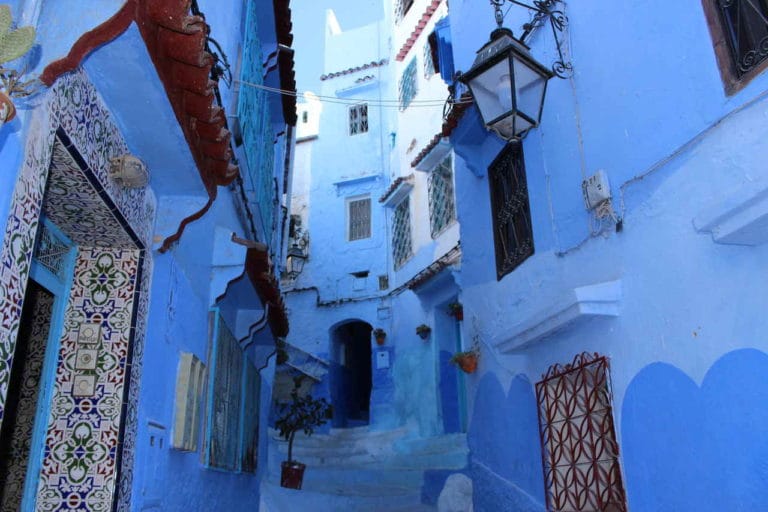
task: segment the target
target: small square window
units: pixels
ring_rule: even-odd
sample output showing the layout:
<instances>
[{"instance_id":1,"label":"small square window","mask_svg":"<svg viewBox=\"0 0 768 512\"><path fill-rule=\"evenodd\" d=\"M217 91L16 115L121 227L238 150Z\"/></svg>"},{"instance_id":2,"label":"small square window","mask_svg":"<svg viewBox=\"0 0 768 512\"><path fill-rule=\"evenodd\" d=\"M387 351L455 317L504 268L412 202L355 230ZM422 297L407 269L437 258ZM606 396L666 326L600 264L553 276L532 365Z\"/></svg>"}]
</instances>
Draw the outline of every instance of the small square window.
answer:
<instances>
[{"instance_id":1,"label":"small square window","mask_svg":"<svg viewBox=\"0 0 768 512\"><path fill-rule=\"evenodd\" d=\"M409 198L407 197L399 203L394 212L392 235L393 260L395 269L400 267L411 257L412 253L411 223L410 218Z\"/></svg>"},{"instance_id":2,"label":"small square window","mask_svg":"<svg viewBox=\"0 0 768 512\"><path fill-rule=\"evenodd\" d=\"M367 132L368 130L368 105L365 103L349 107L349 134L354 135Z\"/></svg>"},{"instance_id":3,"label":"small square window","mask_svg":"<svg viewBox=\"0 0 768 512\"><path fill-rule=\"evenodd\" d=\"M371 234L371 201L370 197L349 200L347 204L348 230L348 240L351 241L370 238Z\"/></svg>"},{"instance_id":4,"label":"small square window","mask_svg":"<svg viewBox=\"0 0 768 512\"><path fill-rule=\"evenodd\" d=\"M768 0L702 0L722 78L728 94L733 94L742 88L751 80L768 67Z\"/></svg>"},{"instance_id":5,"label":"small square window","mask_svg":"<svg viewBox=\"0 0 768 512\"><path fill-rule=\"evenodd\" d=\"M400 110L405 110L410 104L417 94L417 67L416 58L414 57L410 62L403 72L398 84Z\"/></svg>"}]
</instances>

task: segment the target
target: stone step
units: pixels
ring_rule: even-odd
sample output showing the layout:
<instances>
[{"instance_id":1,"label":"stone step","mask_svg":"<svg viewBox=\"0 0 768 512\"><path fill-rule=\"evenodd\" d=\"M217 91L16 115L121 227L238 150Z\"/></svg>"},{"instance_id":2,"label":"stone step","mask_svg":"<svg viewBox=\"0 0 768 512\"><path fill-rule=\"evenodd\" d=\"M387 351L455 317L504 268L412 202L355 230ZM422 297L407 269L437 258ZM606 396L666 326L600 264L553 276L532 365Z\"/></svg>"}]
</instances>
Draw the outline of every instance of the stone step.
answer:
<instances>
[{"instance_id":1,"label":"stone step","mask_svg":"<svg viewBox=\"0 0 768 512\"><path fill-rule=\"evenodd\" d=\"M435 508L424 508L420 502L420 493L401 493L399 489L388 486L372 486L356 489L354 493L342 486L332 489L326 489L322 491L305 487L300 490L286 489L271 481L264 481L261 486L262 494L260 512L291 512L305 510L315 512L380 512L431 511Z\"/></svg>"},{"instance_id":2,"label":"stone step","mask_svg":"<svg viewBox=\"0 0 768 512\"><path fill-rule=\"evenodd\" d=\"M405 489L412 493L419 492L423 484L423 470L409 469L391 469L379 468L308 466L305 471L304 479L305 485L312 489L330 489L336 487L340 481L358 488L364 488L373 482L378 486L389 486L393 488Z\"/></svg>"}]
</instances>

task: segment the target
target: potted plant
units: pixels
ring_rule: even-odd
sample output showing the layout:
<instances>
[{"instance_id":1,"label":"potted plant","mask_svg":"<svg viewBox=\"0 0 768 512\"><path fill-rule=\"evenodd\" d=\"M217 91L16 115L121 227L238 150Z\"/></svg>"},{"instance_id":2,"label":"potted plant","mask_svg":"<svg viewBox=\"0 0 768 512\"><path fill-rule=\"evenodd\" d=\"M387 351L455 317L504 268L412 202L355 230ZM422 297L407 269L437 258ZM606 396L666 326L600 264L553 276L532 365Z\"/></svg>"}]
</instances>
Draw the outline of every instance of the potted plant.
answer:
<instances>
[{"instance_id":1,"label":"potted plant","mask_svg":"<svg viewBox=\"0 0 768 512\"><path fill-rule=\"evenodd\" d=\"M291 399L288 403L278 404L278 418L275 423L281 437L288 442L288 449L287 460L281 463L281 486L294 489L301 489L305 469L306 465L293 459L293 443L297 432L303 431L305 435L310 436L316 428L326 423L331 416L331 406L324 398L316 399L309 394L300 397L299 392L303 378L298 376L294 380L294 388L291 393Z\"/></svg>"},{"instance_id":2,"label":"potted plant","mask_svg":"<svg viewBox=\"0 0 768 512\"><path fill-rule=\"evenodd\" d=\"M0 127L5 122L12 120L15 116L16 109L11 98L29 96L34 92L32 87L36 80L22 81L23 72L12 69L6 68L5 64L22 56L32 47L35 37L35 29L29 26L11 30L12 22L10 6L3 3L0 7Z\"/></svg>"},{"instance_id":3,"label":"potted plant","mask_svg":"<svg viewBox=\"0 0 768 512\"><path fill-rule=\"evenodd\" d=\"M373 334L378 345L382 345L386 342L385 341L387 335L385 331L381 328L377 328L373 330Z\"/></svg>"},{"instance_id":4,"label":"potted plant","mask_svg":"<svg viewBox=\"0 0 768 512\"><path fill-rule=\"evenodd\" d=\"M448 314L455 317L459 321L463 321L463 306L459 301L455 301L448 304Z\"/></svg>"},{"instance_id":5,"label":"potted plant","mask_svg":"<svg viewBox=\"0 0 768 512\"><path fill-rule=\"evenodd\" d=\"M431 332L431 327L425 324L420 325L416 327L416 332L419 337L421 337L421 339L426 340L429 336Z\"/></svg>"},{"instance_id":6,"label":"potted plant","mask_svg":"<svg viewBox=\"0 0 768 512\"><path fill-rule=\"evenodd\" d=\"M450 362L457 365L463 372L470 374L475 372L477 368L479 356L479 351L474 348L468 351L464 351L455 353L450 360Z\"/></svg>"}]
</instances>

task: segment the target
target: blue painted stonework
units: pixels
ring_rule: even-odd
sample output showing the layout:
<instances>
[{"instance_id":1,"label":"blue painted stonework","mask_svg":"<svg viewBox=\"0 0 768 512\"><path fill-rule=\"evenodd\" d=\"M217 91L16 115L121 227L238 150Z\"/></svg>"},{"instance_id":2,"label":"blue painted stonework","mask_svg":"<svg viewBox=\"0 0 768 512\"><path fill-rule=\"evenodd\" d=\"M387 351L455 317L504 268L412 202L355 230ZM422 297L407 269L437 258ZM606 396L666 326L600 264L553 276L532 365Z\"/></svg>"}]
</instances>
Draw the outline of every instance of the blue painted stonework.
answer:
<instances>
[{"instance_id":1,"label":"blue painted stonework","mask_svg":"<svg viewBox=\"0 0 768 512\"><path fill-rule=\"evenodd\" d=\"M768 371L768 354L752 349L743 349L726 354L710 368L700 386L678 369L664 363L655 363L643 369L630 383L623 406L622 435L629 501L633 510L655 512L685 510L710 511L735 510L742 511L761 510L768 499L765 482L768 477L768 446L762 428L768 421L768 383L765 378Z\"/></svg>"},{"instance_id":2,"label":"blue painted stonework","mask_svg":"<svg viewBox=\"0 0 768 512\"><path fill-rule=\"evenodd\" d=\"M544 494L536 400L532 385L524 375L518 375L512 380L506 393L496 377L490 373L483 376L478 384L473 415L467 437L472 459L471 474L474 484L486 490L482 492L475 491L475 496L482 499L482 510L504 509L507 497L520 495L514 499L521 502L542 503Z\"/></svg>"}]
</instances>

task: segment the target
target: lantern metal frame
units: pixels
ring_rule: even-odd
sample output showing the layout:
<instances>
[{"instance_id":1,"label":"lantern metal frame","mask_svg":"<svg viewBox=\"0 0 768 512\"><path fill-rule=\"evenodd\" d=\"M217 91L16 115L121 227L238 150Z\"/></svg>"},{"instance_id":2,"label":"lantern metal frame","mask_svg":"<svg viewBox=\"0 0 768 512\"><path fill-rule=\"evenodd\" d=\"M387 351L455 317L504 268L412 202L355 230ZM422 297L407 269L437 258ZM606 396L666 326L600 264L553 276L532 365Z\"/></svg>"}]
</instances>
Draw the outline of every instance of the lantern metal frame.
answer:
<instances>
[{"instance_id":1,"label":"lantern metal frame","mask_svg":"<svg viewBox=\"0 0 768 512\"><path fill-rule=\"evenodd\" d=\"M572 71L572 65L564 59L559 35L568 24L567 16L556 6L562 0L537 0L530 4L515 0L490 0L495 12L497 27L491 34L490 41L481 48L470 70L463 74L459 74L457 79L472 90L473 86L470 82L504 61L509 62L509 93L511 101L510 106L496 112L493 119L486 119L487 109L480 109L485 125L505 140L513 140L523 138L529 130L538 126L542 114L548 80L553 77L568 78ZM524 111L518 110L519 103L518 92L515 82L515 61L519 63L543 80L538 108L535 112L530 109ZM525 42L538 28L544 25L548 20L552 29L559 57L550 70L532 57ZM510 29L503 27L504 14L501 9L505 2L526 8L534 13L531 20L523 25L521 38L516 38ZM512 118L511 128L502 125L503 121ZM518 120L524 122L523 128L518 124ZM499 95L500 102L503 96Z\"/></svg>"},{"instance_id":2,"label":"lantern metal frame","mask_svg":"<svg viewBox=\"0 0 768 512\"><path fill-rule=\"evenodd\" d=\"M294 242L287 252L286 259L286 274L290 280L295 280L300 275L303 270L305 264L308 257L303 247L296 242Z\"/></svg>"}]
</instances>

